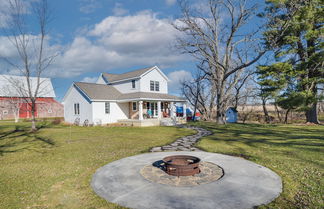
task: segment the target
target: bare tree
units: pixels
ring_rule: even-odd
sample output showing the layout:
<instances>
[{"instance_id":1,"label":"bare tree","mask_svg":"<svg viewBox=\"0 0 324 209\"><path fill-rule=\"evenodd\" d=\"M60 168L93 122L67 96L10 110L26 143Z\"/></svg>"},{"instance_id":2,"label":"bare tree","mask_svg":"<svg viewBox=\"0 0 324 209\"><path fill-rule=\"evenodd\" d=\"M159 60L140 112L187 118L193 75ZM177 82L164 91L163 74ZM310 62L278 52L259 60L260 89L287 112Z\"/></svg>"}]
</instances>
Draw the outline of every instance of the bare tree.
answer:
<instances>
[{"instance_id":1,"label":"bare tree","mask_svg":"<svg viewBox=\"0 0 324 209\"><path fill-rule=\"evenodd\" d=\"M10 97L8 101L9 105L9 111L11 111L14 115L15 123L19 122L19 117L20 111L22 104L22 102L21 98L16 98Z\"/></svg>"},{"instance_id":2,"label":"bare tree","mask_svg":"<svg viewBox=\"0 0 324 209\"><path fill-rule=\"evenodd\" d=\"M257 99L257 97L255 93L253 93L251 94L248 90L250 89L248 89L245 91L244 92L242 96L241 94L240 103L238 107L239 113L239 119L244 123L248 120L249 120L250 115L252 115L254 111L253 104L255 104Z\"/></svg>"},{"instance_id":3,"label":"bare tree","mask_svg":"<svg viewBox=\"0 0 324 209\"><path fill-rule=\"evenodd\" d=\"M197 111L197 110L201 113L204 120L211 120L213 116L213 111L215 107L215 91L212 91L211 86L210 80L206 79L206 75L202 75L201 71L199 71L193 76L194 78L190 80L186 80L182 82L182 93L193 107L194 107L194 117Z\"/></svg>"},{"instance_id":4,"label":"bare tree","mask_svg":"<svg viewBox=\"0 0 324 209\"><path fill-rule=\"evenodd\" d=\"M35 30L31 29L27 21L31 20L30 16L27 12L26 3L22 0L9 0L9 6L8 10L10 17L10 22L5 30L8 39L16 50L18 55L18 62L4 58L2 58L16 70L20 71L20 75L24 76L25 80L26 81L16 86L17 89L30 107L32 118L32 130L36 131L36 121L35 117L36 109L36 100L42 90L41 88L42 84L41 77L51 64L56 56L48 52L46 42L48 35L47 27L50 20L49 10L47 0L31 1L29 6L32 8L32 14L35 18L37 22L37 35L31 35L35 34ZM32 81L32 77L36 77L36 82ZM12 81L14 84L16 81Z\"/></svg>"},{"instance_id":5,"label":"bare tree","mask_svg":"<svg viewBox=\"0 0 324 209\"><path fill-rule=\"evenodd\" d=\"M247 85L250 77L252 76L254 72L247 72L246 74L241 76L241 77L238 81L234 86L234 97L233 106L236 110L239 105L246 105L246 104L248 101L249 97L252 97L254 93L252 89Z\"/></svg>"},{"instance_id":6,"label":"bare tree","mask_svg":"<svg viewBox=\"0 0 324 209\"><path fill-rule=\"evenodd\" d=\"M181 32L183 36L179 37L177 41L177 46L184 53L190 54L205 65L199 69L205 74L212 83L212 88L216 93L216 121L219 123L225 123L224 117L230 96L233 92L232 90L239 80L241 79L240 74L259 60L266 52L257 36L259 29L251 30L243 30L250 22L251 18L256 16L256 5L248 6L247 0L207 0L208 9L203 9L195 7L189 4L187 0L179 1L182 15L178 22L172 24L176 29ZM250 24L250 28L254 28Z\"/></svg>"}]
</instances>

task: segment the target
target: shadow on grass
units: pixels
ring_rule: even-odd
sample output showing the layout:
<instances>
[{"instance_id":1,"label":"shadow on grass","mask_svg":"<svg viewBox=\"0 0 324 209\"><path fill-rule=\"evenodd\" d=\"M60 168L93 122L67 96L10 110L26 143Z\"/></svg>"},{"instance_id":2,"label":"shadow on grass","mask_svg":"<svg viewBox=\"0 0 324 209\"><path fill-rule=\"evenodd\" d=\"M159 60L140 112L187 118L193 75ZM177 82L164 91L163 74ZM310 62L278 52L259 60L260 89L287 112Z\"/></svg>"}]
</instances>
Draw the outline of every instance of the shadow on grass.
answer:
<instances>
[{"instance_id":1,"label":"shadow on grass","mask_svg":"<svg viewBox=\"0 0 324 209\"><path fill-rule=\"evenodd\" d=\"M318 163L305 158L303 152L322 153L324 148L324 129L320 126L308 127L310 126L303 126L299 127L293 126L273 125L251 124L239 124L217 125L210 123L202 123L201 126L213 131L214 134L205 138L213 141L223 143L231 147L234 151L226 154L242 157L248 160L251 156L245 155L253 150L265 149L273 152L278 151L282 152L281 154L301 159L308 162L317 164ZM243 149L241 145L245 145L249 147Z\"/></svg>"},{"instance_id":2,"label":"shadow on grass","mask_svg":"<svg viewBox=\"0 0 324 209\"><path fill-rule=\"evenodd\" d=\"M300 128L290 127L285 130L283 129L286 127L282 127L274 125L269 125L269 126L249 124L249 125L244 124L239 124L233 126L229 125L213 127L214 126L205 126L214 132L214 136L207 137L213 140L220 140L228 142L239 142L244 143L250 146L254 146L256 144L265 144L273 146L312 146L317 148L324 147L324 131L318 130L302 129ZM224 133L228 134L226 139L222 139L216 134L224 134Z\"/></svg>"},{"instance_id":3,"label":"shadow on grass","mask_svg":"<svg viewBox=\"0 0 324 209\"><path fill-rule=\"evenodd\" d=\"M46 123L42 123L37 126L37 131L35 132L31 132L30 127L15 125L15 127L11 130L5 131L1 130L0 133L0 156L2 156L6 153L12 153L28 149L30 149L37 150L34 148L38 148L37 143L37 142L41 142L41 144L44 144L48 146L53 146L56 144L55 143L52 139L43 137L39 135L39 131L42 129L51 127L51 124Z\"/></svg>"}]
</instances>

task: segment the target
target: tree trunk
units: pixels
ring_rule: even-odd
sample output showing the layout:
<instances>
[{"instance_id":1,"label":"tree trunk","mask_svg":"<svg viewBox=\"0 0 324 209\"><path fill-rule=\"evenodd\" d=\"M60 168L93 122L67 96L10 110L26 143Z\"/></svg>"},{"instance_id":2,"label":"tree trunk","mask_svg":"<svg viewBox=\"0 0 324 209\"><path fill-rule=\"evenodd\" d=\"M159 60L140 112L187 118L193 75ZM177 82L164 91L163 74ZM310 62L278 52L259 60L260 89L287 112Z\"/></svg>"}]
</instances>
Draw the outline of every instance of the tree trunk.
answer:
<instances>
[{"instance_id":1,"label":"tree trunk","mask_svg":"<svg viewBox=\"0 0 324 209\"><path fill-rule=\"evenodd\" d=\"M196 115L198 100L198 95L197 97L194 104L194 109L192 119L194 121L196 121Z\"/></svg>"},{"instance_id":2,"label":"tree trunk","mask_svg":"<svg viewBox=\"0 0 324 209\"><path fill-rule=\"evenodd\" d=\"M31 105L32 105L31 109L32 119L32 125L31 129L32 131L36 131L37 130L36 127L36 119L35 114L36 110L35 112L36 109L36 105L34 101L33 100Z\"/></svg>"},{"instance_id":3,"label":"tree trunk","mask_svg":"<svg viewBox=\"0 0 324 209\"><path fill-rule=\"evenodd\" d=\"M284 123L287 124L288 122L288 116L290 109L287 109L287 110L285 114L285 118Z\"/></svg>"},{"instance_id":4,"label":"tree trunk","mask_svg":"<svg viewBox=\"0 0 324 209\"><path fill-rule=\"evenodd\" d=\"M221 111L217 110L216 115L216 123L219 124L225 124L224 119L223 121L223 117Z\"/></svg>"},{"instance_id":5,"label":"tree trunk","mask_svg":"<svg viewBox=\"0 0 324 209\"><path fill-rule=\"evenodd\" d=\"M235 99L234 108L237 109L239 100L239 93L236 93L235 95ZM238 92L238 91L237 90L237 92Z\"/></svg>"},{"instance_id":6,"label":"tree trunk","mask_svg":"<svg viewBox=\"0 0 324 209\"><path fill-rule=\"evenodd\" d=\"M314 102L312 106L309 110L306 111L306 122L318 124L319 123L317 115L317 102Z\"/></svg>"},{"instance_id":7,"label":"tree trunk","mask_svg":"<svg viewBox=\"0 0 324 209\"><path fill-rule=\"evenodd\" d=\"M19 109L18 111L14 113L15 121L15 123L18 123L19 121Z\"/></svg>"},{"instance_id":8,"label":"tree trunk","mask_svg":"<svg viewBox=\"0 0 324 209\"><path fill-rule=\"evenodd\" d=\"M274 103L275 107L275 108L277 115L278 118L280 123L282 122L282 120L279 109L276 103Z\"/></svg>"},{"instance_id":9,"label":"tree trunk","mask_svg":"<svg viewBox=\"0 0 324 209\"><path fill-rule=\"evenodd\" d=\"M265 122L268 123L270 122L270 118L266 107L266 99L264 98L262 98L262 105L265 118Z\"/></svg>"},{"instance_id":10,"label":"tree trunk","mask_svg":"<svg viewBox=\"0 0 324 209\"><path fill-rule=\"evenodd\" d=\"M219 124L225 124L225 122L223 118L224 113L223 112L221 106L221 104L222 100L221 102L222 97L220 93L217 94L216 105L216 123Z\"/></svg>"}]
</instances>

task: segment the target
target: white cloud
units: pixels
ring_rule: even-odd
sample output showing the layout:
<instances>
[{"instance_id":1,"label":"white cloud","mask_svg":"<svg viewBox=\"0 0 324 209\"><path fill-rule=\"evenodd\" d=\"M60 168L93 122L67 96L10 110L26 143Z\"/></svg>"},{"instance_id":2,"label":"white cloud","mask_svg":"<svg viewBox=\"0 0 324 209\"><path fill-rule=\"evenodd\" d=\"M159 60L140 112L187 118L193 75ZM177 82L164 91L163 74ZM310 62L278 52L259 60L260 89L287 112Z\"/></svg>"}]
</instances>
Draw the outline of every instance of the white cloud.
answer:
<instances>
[{"instance_id":1,"label":"white cloud","mask_svg":"<svg viewBox=\"0 0 324 209\"><path fill-rule=\"evenodd\" d=\"M79 7L80 12L87 14L93 13L96 9L100 7L102 5L96 0L79 0L81 1L80 4L80 9Z\"/></svg>"},{"instance_id":2,"label":"white cloud","mask_svg":"<svg viewBox=\"0 0 324 209\"><path fill-rule=\"evenodd\" d=\"M10 17L8 13L6 12L8 12L8 8L9 4L8 5L8 0L0 0L0 28L5 27L6 27L10 19Z\"/></svg>"},{"instance_id":3,"label":"white cloud","mask_svg":"<svg viewBox=\"0 0 324 209\"><path fill-rule=\"evenodd\" d=\"M165 3L169 6L171 6L175 4L177 0L165 0Z\"/></svg>"},{"instance_id":4,"label":"white cloud","mask_svg":"<svg viewBox=\"0 0 324 209\"><path fill-rule=\"evenodd\" d=\"M127 10L123 8L121 3L115 3L115 5L113 9L113 14L116 16L120 16L124 15L128 13L128 10Z\"/></svg>"},{"instance_id":5,"label":"white cloud","mask_svg":"<svg viewBox=\"0 0 324 209\"><path fill-rule=\"evenodd\" d=\"M159 19L153 12L145 11L132 16L130 15L121 17L119 16L110 16L106 18L89 30L87 35L76 37L71 44L67 46L65 51L57 58L55 76L64 77L70 77L79 75L88 72L106 72L113 69L120 68L130 68L137 65L147 65L145 66L160 65L169 66L187 58L187 56L178 54L171 49L175 37L178 32L170 25L170 19Z\"/></svg>"},{"instance_id":6,"label":"white cloud","mask_svg":"<svg viewBox=\"0 0 324 209\"><path fill-rule=\"evenodd\" d=\"M174 71L168 74L168 78L170 79L168 86L170 90L170 92L179 92L181 88L181 83L184 81L192 80L192 76L191 72L183 70L177 70L179 71Z\"/></svg>"},{"instance_id":7,"label":"white cloud","mask_svg":"<svg viewBox=\"0 0 324 209\"><path fill-rule=\"evenodd\" d=\"M12 44L7 37L3 36L0 36L0 58L3 57L8 58L12 58L17 57L17 50L13 46Z\"/></svg>"},{"instance_id":8,"label":"white cloud","mask_svg":"<svg viewBox=\"0 0 324 209\"><path fill-rule=\"evenodd\" d=\"M84 77L81 81L81 82L92 83L96 83L98 79L98 77Z\"/></svg>"},{"instance_id":9,"label":"white cloud","mask_svg":"<svg viewBox=\"0 0 324 209\"><path fill-rule=\"evenodd\" d=\"M11 12L10 5L10 1L8 0L0 0L0 28L4 28L7 27L11 19L11 17L10 10ZM32 5L31 4L36 2L36 0L26 0L24 1L18 2L21 3L21 11L20 11L23 15L28 14L30 13Z\"/></svg>"},{"instance_id":10,"label":"white cloud","mask_svg":"<svg viewBox=\"0 0 324 209\"><path fill-rule=\"evenodd\" d=\"M54 45L48 46L51 52L61 51L53 64L47 72L46 76L53 77L73 77L78 76L84 73L95 72L108 72L117 68L132 69L136 66L151 66L156 65L165 67L169 67L181 61L191 59L186 55L178 54L172 47L178 32L169 23L174 20L158 18L155 13L148 11L144 11L134 15L120 16L110 16L95 25L84 28L83 32L73 39L71 43L64 45ZM5 37L0 37L0 55L7 57L13 57L15 53Z\"/></svg>"},{"instance_id":11,"label":"white cloud","mask_svg":"<svg viewBox=\"0 0 324 209\"><path fill-rule=\"evenodd\" d=\"M17 49L12 43L15 37L11 37L11 42L8 37L4 36L0 36L0 74L3 73L7 74L18 75L22 72L18 69L23 69L23 64L21 58L18 53ZM37 61L38 47L40 43L40 36L32 35L27 34L25 37L28 44L27 51L29 59L30 68L33 73L36 66ZM44 41L43 55L45 59L56 55L63 48L59 45L50 45L50 41L51 37L47 36ZM43 75L47 77L51 75Z\"/></svg>"}]
</instances>

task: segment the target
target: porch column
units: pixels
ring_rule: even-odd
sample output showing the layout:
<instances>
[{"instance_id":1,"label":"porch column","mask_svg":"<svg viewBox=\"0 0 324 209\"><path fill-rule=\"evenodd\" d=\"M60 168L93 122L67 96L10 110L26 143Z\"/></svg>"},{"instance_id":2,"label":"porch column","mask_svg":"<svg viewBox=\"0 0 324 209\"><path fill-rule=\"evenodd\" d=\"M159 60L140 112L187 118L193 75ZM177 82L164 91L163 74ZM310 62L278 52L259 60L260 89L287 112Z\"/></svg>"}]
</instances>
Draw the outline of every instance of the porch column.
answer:
<instances>
[{"instance_id":1,"label":"porch column","mask_svg":"<svg viewBox=\"0 0 324 209\"><path fill-rule=\"evenodd\" d=\"M158 119L162 118L161 117L161 101L159 101L157 102L157 106L158 108L157 107Z\"/></svg>"},{"instance_id":2,"label":"porch column","mask_svg":"<svg viewBox=\"0 0 324 209\"><path fill-rule=\"evenodd\" d=\"M143 120L143 101L139 101L139 120Z\"/></svg>"},{"instance_id":3,"label":"porch column","mask_svg":"<svg viewBox=\"0 0 324 209\"><path fill-rule=\"evenodd\" d=\"M186 120L186 103L184 101L183 106L183 116Z\"/></svg>"},{"instance_id":4,"label":"porch column","mask_svg":"<svg viewBox=\"0 0 324 209\"><path fill-rule=\"evenodd\" d=\"M170 109L171 113L170 111L170 116L171 118L175 117L174 104L174 102L170 102Z\"/></svg>"}]
</instances>

